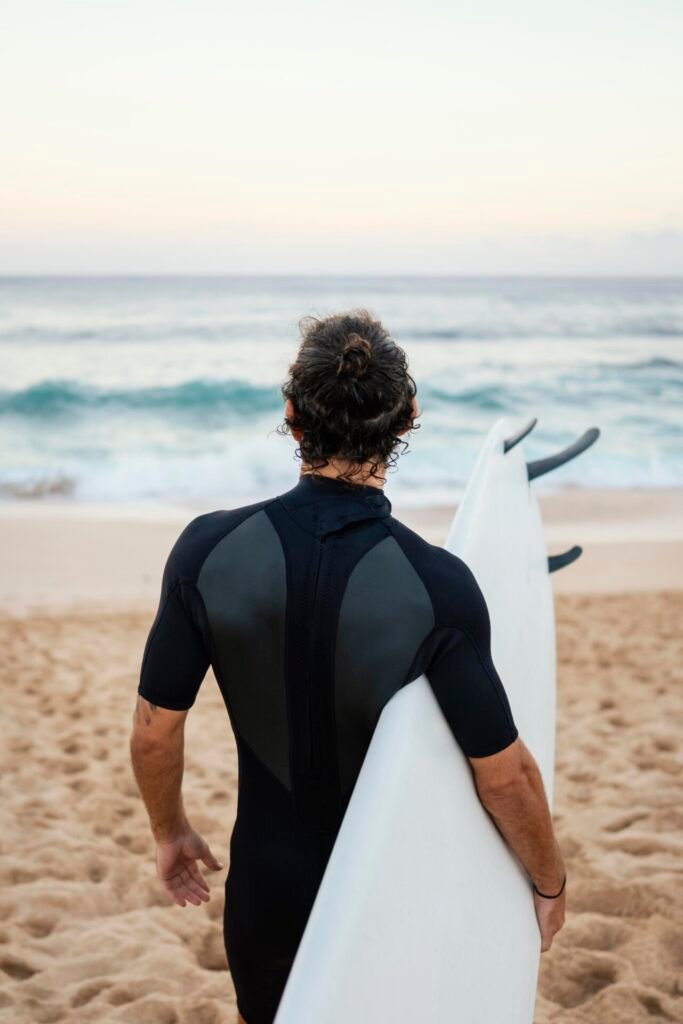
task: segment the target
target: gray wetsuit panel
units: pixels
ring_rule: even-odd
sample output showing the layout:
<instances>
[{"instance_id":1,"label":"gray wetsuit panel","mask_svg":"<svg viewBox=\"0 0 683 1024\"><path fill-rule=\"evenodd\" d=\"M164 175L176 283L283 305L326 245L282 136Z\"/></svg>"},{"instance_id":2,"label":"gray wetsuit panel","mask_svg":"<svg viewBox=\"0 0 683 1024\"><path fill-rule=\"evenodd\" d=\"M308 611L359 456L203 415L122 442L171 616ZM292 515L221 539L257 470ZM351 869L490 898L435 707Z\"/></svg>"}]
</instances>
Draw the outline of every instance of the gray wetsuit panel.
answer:
<instances>
[{"instance_id":1,"label":"gray wetsuit panel","mask_svg":"<svg viewBox=\"0 0 683 1024\"><path fill-rule=\"evenodd\" d=\"M285 786L290 787L289 748L284 670L285 660L285 620L287 597L285 556L277 533L265 512L261 511L249 518L220 541L212 551L203 566L197 582L205 605L217 656L224 693L237 730L244 740Z\"/></svg>"},{"instance_id":2,"label":"gray wetsuit panel","mask_svg":"<svg viewBox=\"0 0 683 1024\"><path fill-rule=\"evenodd\" d=\"M384 706L404 683L419 646L435 625L431 599L421 579L393 537L387 537L368 552L358 563L351 574L340 609L335 657L335 704L340 781L343 793L353 786L377 720Z\"/></svg>"}]
</instances>

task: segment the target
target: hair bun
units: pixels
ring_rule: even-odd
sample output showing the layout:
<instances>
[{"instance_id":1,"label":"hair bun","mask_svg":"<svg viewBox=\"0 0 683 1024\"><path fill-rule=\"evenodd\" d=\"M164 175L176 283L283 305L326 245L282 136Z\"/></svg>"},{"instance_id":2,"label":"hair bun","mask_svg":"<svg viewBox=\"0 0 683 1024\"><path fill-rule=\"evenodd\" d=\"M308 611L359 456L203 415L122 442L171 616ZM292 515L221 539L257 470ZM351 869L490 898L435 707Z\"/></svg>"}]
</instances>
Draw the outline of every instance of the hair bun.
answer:
<instances>
[{"instance_id":1,"label":"hair bun","mask_svg":"<svg viewBox=\"0 0 683 1024\"><path fill-rule=\"evenodd\" d=\"M348 336L339 358L337 368L337 376L349 376L357 379L363 377L372 359L372 347L367 339L356 333L352 333Z\"/></svg>"}]
</instances>

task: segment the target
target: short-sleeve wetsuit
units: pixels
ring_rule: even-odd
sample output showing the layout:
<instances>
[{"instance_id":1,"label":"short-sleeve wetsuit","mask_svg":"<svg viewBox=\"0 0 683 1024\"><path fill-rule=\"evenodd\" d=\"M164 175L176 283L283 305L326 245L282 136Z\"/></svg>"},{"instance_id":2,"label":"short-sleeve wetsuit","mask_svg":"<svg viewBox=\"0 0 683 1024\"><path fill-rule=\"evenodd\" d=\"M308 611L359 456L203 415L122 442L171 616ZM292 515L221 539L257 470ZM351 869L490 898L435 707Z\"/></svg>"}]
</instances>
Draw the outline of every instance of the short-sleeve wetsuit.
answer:
<instances>
[{"instance_id":1,"label":"short-sleeve wetsuit","mask_svg":"<svg viewBox=\"0 0 683 1024\"><path fill-rule=\"evenodd\" d=\"M491 658L489 617L485 600L471 571L461 559L425 541L391 515L391 503L380 488L303 474L292 489L274 498L234 510L214 512L194 519L179 537L166 563L158 612L146 644L138 692L152 704L175 710L190 709L209 666L213 667L236 738L239 771L237 816L231 837L223 934L239 1009L248 1024L271 1024L337 833L381 711L398 689L425 673L454 736L466 755L479 758L500 751L516 739L517 731L504 688Z\"/></svg>"}]
</instances>

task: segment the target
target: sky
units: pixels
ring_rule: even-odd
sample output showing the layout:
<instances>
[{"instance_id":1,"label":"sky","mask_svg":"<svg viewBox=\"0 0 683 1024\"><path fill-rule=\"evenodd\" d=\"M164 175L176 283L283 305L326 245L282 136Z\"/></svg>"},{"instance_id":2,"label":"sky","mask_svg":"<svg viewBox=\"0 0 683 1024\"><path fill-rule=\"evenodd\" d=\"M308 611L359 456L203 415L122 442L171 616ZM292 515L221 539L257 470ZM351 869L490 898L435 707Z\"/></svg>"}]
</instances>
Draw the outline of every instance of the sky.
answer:
<instances>
[{"instance_id":1,"label":"sky","mask_svg":"<svg viewBox=\"0 0 683 1024\"><path fill-rule=\"evenodd\" d=\"M391 0L251 0L247 3L164 0L50 0L5 4L0 19L0 273L494 273L683 274L683 4L678 0L574 0L570 3L497 0Z\"/></svg>"}]
</instances>

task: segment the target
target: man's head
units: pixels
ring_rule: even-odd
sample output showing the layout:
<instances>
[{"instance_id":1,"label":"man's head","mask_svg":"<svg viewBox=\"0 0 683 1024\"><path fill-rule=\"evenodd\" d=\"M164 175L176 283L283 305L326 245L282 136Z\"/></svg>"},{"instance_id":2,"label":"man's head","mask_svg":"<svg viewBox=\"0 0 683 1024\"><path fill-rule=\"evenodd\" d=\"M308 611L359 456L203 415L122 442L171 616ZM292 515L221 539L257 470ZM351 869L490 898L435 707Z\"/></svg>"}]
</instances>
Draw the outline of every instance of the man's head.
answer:
<instances>
[{"instance_id":1,"label":"man's head","mask_svg":"<svg viewBox=\"0 0 683 1024\"><path fill-rule=\"evenodd\" d=\"M284 430L289 430L299 445L298 453L305 465L316 472L333 463L343 478L350 478L369 471L372 476L382 477L386 468L397 460L402 435L417 427L416 385L409 373L406 354L392 339L381 323L363 309L346 314L331 315L323 319L308 316L301 321L302 339L297 357L282 388L286 400Z\"/></svg>"}]
</instances>

